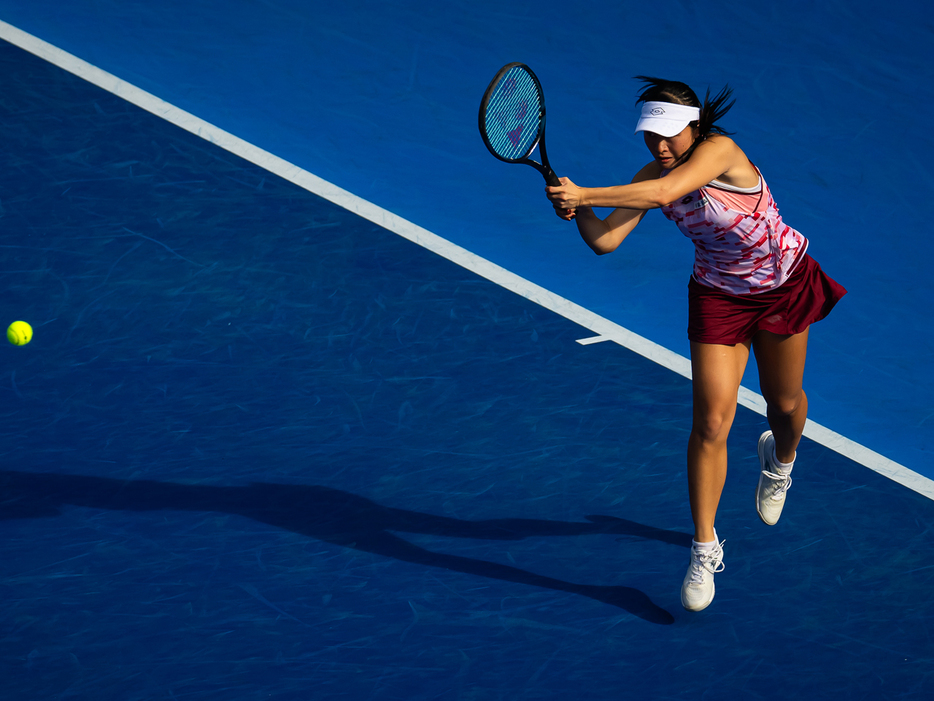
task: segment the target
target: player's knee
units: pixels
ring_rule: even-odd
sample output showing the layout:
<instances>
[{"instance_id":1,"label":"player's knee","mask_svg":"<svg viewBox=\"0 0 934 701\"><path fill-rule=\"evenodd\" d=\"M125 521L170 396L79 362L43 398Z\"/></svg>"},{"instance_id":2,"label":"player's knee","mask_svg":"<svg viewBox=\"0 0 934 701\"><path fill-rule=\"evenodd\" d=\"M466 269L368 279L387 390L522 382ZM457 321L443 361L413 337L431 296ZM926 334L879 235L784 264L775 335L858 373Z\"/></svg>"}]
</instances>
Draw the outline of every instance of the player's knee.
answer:
<instances>
[{"instance_id":1,"label":"player's knee","mask_svg":"<svg viewBox=\"0 0 934 701\"><path fill-rule=\"evenodd\" d=\"M799 391L797 394L770 396L765 397L768 407L769 413L773 415L790 416L796 413L801 405L804 397L803 391Z\"/></svg>"},{"instance_id":2,"label":"player's knee","mask_svg":"<svg viewBox=\"0 0 934 701\"><path fill-rule=\"evenodd\" d=\"M707 443L725 442L732 423L733 411L710 411L695 414L692 426L692 433L700 440Z\"/></svg>"}]
</instances>

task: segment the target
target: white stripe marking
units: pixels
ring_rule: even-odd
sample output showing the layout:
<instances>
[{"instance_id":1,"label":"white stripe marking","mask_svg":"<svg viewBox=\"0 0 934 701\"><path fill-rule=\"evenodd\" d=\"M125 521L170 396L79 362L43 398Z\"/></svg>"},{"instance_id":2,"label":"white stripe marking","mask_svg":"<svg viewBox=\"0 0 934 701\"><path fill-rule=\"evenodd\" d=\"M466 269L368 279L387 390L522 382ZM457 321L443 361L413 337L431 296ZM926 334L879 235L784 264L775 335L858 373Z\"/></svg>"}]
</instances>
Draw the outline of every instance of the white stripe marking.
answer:
<instances>
[{"instance_id":1,"label":"white stripe marking","mask_svg":"<svg viewBox=\"0 0 934 701\"><path fill-rule=\"evenodd\" d=\"M603 336L596 336L587 338L579 339L576 342L582 345L589 345L603 342L612 340L610 338Z\"/></svg>"},{"instance_id":2,"label":"white stripe marking","mask_svg":"<svg viewBox=\"0 0 934 701\"><path fill-rule=\"evenodd\" d=\"M593 331L602 340L610 340L688 379L692 376L689 360L448 241L233 135L5 22L0 21L0 38L5 40L163 119L419 245L511 291ZM934 501L934 481L907 468L809 419L803 434L808 438ZM765 416L765 402L761 396L745 388L741 388L737 403Z\"/></svg>"}]
</instances>

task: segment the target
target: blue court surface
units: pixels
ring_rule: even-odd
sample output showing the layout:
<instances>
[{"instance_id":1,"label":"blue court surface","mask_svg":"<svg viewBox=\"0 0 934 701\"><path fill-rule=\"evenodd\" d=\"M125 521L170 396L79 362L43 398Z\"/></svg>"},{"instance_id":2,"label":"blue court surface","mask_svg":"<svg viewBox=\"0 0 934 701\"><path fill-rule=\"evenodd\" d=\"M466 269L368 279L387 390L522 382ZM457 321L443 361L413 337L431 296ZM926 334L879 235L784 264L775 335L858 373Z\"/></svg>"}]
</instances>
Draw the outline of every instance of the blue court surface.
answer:
<instances>
[{"instance_id":1,"label":"blue court surface","mask_svg":"<svg viewBox=\"0 0 934 701\"><path fill-rule=\"evenodd\" d=\"M932 475L930 281L920 264L931 252L915 196L931 190L932 139L919 110L890 125L891 102L922 100L913 87L930 79L930 22L866 20L860 4L743 11L718 24L715 14L668 2L654 11L684 18L709 42L694 51L642 33L615 66L587 33L650 22L649 9L626 4L584 8L572 23L524 5L494 12L488 4L369 6L290 2L22 3L0 0L0 20L116 75L107 91L9 43L0 41L0 105L4 119L0 264L5 282L3 320L27 319L36 331L30 345L2 350L3 464L0 468L0 675L8 699L928 699L934 697L934 584ZM648 219L615 256L596 259L548 209L535 171L492 161L476 133L476 106L496 68L517 58L533 64L546 87L551 161L579 181L624 181L644 155L631 133L634 73L660 73L705 85L734 84L739 99L731 127L770 181L787 220L810 235L813 254L851 293L813 330L807 382L814 420L828 431L803 440L787 511L774 529L760 523L753 503L762 415L741 405L731 436L730 471L717 522L727 555L713 606L697 615L683 611L678 596L692 538L683 460L692 409L690 380L616 342L577 343L616 323L682 356L689 246L660 216ZM123 99L120 78L385 209L385 227L243 158ZM401 236L393 213L594 313L609 326L538 303ZM712 39L727 30L736 38L732 50ZM779 38L741 32L766 24Z\"/></svg>"}]
</instances>

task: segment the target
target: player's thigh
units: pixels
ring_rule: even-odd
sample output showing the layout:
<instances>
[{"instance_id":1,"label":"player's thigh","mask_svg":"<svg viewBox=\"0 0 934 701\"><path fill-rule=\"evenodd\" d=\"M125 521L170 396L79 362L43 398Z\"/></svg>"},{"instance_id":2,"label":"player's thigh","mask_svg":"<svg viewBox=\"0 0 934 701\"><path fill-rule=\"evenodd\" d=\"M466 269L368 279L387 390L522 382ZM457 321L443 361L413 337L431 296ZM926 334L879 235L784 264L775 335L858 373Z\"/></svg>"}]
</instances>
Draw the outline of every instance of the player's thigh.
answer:
<instances>
[{"instance_id":1,"label":"player's thigh","mask_svg":"<svg viewBox=\"0 0 934 701\"><path fill-rule=\"evenodd\" d=\"M749 344L721 345L691 342L692 379L695 429L716 434L723 423L730 424L735 411L738 391L749 355Z\"/></svg>"},{"instance_id":2,"label":"player's thigh","mask_svg":"<svg viewBox=\"0 0 934 701\"><path fill-rule=\"evenodd\" d=\"M808 331L788 336L779 335L764 331L758 332L752 342L760 379L760 386L763 396L770 405L782 407L784 410L793 409L799 400L802 389L807 350Z\"/></svg>"}]
</instances>

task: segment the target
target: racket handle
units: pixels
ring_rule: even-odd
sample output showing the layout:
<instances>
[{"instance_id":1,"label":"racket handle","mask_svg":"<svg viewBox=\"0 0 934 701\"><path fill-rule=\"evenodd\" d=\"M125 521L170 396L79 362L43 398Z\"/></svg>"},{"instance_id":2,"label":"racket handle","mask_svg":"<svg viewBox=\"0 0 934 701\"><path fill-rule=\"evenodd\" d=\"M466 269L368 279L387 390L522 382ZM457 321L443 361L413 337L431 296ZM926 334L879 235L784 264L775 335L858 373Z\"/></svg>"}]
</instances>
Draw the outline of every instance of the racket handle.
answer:
<instances>
[{"instance_id":1,"label":"racket handle","mask_svg":"<svg viewBox=\"0 0 934 701\"><path fill-rule=\"evenodd\" d=\"M558 177L550 167L545 166L542 171L543 176L548 186L559 186L561 185L560 181Z\"/></svg>"}]
</instances>

